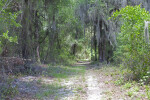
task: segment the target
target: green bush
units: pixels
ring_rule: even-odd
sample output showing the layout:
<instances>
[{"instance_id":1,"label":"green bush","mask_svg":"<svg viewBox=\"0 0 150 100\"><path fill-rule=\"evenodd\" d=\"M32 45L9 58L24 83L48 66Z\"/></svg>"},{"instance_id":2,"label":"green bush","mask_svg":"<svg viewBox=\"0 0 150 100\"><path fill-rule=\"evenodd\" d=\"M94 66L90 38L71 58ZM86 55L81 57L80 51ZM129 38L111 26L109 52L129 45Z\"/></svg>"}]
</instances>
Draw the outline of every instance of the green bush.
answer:
<instances>
[{"instance_id":1,"label":"green bush","mask_svg":"<svg viewBox=\"0 0 150 100\"><path fill-rule=\"evenodd\" d=\"M15 29L16 27L20 27L21 25L18 23L16 21L17 18L20 13L21 12L13 12L9 9L11 9L9 6L11 5L7 4L9 2L6 0L0 0L0 24L1 22L0 27L0 52L2 51L1 48L5 46L7 42L10 43L17 43L18 40L16 35L15 37L14 34L12 30L13 26Z\"/></svg>"},{"instance_id":2,"label":"green bush","mask_svg":"<svg viewBox=\"0 0 150 100\"><path fill-rule=\"evenodd\" d=\"M136 77L136 79L140 79L144 76L146 75L150 68L149 66L150 64L150 57L149 44L145 41L144 32L144 28L145 24L144 21L148 21L150 20L150 16L149 12L144 9L146 8L141 8L139 4L138 6L127 6L124 8L120 9L120 11L116 11L112 16L111 18L116 19L114 20L119 19L121 22L121 33L117 34L117 37L118 45L114 54L115 54L116 61L120 61L122 63L128 68L133 71L133 73Z\"/></svg>"}]
</instances>

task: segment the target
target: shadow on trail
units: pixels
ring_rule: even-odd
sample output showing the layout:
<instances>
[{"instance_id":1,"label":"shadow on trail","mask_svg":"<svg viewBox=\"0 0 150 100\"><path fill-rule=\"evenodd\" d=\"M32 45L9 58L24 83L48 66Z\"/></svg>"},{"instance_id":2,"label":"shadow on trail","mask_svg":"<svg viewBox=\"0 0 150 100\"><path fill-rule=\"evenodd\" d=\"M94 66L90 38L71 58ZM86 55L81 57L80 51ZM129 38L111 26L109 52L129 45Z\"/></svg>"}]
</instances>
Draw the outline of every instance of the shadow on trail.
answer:
<instances>
[{"instance_id":1,"label":"shadow on trail","mask_svg":"<svg viewBox=\"0 0 150 100\"><path fill-rule=\"evenodd\" d=\"M89 61L84 61L82 62L83 61L77 62L76 66L77 65L78 66L85 66L87 70L94 69L101 69L104 65L105 64L101 63L96 62L96 63Z\"/></svg>"},{"instance_id":2,"label":"shadow on trail","mask_svg":"<svg viewBox=\"0 0 150 100\"><path fill-rule=\"evenodd\" d=\"M74 95L72 88L66 87L65 84L61 84L59 81L59 79L71 78L75 76L81 75L85 73L85 67L83 66L62 66L64 65L57 66L59 65L55 66L50 65L44 66L38 66L34 65L27 68L29 69L21 71L20 70L16 71L15 71L14 75L18 75L20 77L18 77L13 81L12 86L13 87L18 87L16 88L18 91L18 95L16 95L14 99L11 100L23 100L21 99L28 100L37 100L37 98L40 99L49 100L53 100L56 98L54 97L61 98L66 98L71 96L71 98L73 94Z\"/></svg>"},{"instance_id":3,"label":"shadow on trail","mask_svg":"<svg viewBox=\"0 0 150 100\"><path fill-rule=\"evenodd\" d=\"M76 65L77 66L64 67L58 66L52 67L48 67L47 69L47 73L48 75L53 77L56 78L67 78L72 77L76 75L80 75L80 74L84 73L84 67Z\"/></svg>"},{"instance_id":4,"label":"shadow on trail","mask_svg":"<svg viewBox=\"0 0 150 100\"><path fill-rule=\"evenodd\" d=\"M72 95L72 93L73 93L71 89L66 88L66 87L61 85L61 84L51 82L51 79L47 79L47 81L46 83L42 83L44 82L38 77L28 76L27 77L23 77L19 79L16 79L14 83L13 84L13 85L18 87L19 94L13 99L16 100L20 100L25 99L27 100L36 99L34 100L39 99L49 100L53 99L52 100L56 97L59 98L63 97L67 97L68 95ZM48 82L49 81L49 84Z\"/></svg>"},{"instance_id":5,"label":"shadow on trail","mask_svg":"<svg viewBox=\"0 0 150 100\"><path fill-rule=\"evenodd\" d=\"M42 66L34 66L29 68L22 73L21 74L33 76L41 76L55 78L68 78L72 77L76 75L79 75L85 72L85 67L79 66L78 65L74 66L62 66L64 65L56 66L50 66L52 65L44 67Z\"/></svg>"}]
</instances>

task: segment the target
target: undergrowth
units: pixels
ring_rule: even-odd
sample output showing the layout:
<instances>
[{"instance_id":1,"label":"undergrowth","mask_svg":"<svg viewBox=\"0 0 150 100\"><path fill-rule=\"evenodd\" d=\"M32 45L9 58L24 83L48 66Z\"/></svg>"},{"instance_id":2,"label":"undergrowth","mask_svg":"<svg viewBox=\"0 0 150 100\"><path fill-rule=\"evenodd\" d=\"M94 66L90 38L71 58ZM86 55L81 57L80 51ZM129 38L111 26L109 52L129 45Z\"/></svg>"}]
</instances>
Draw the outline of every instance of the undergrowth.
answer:
<instances>
[{"instance_id":1,"label":"undergrowth","mask_svg":"<svg viewBox=\"0 0 150 100\"><path fill-rule=\"evenodd\" d=\"M140 99L138 98L143 99L149 98L147 99L150 100L150 87L148 82L149 78L149 73L146 75L148 76L146 76L141 79L142 81L135 80L135 76L132 74L131 70L128 69L123 67L121 64L120 67L118 67L110 65L104 65L100 70L104 75L109 77L111 76L112 78L112 83L116 86L118 87L122 87L121 89L126 93L124 94L130 98L135 99L133 98ZM145 94L141 94L140 90L141 91ZM107 80L107 84L110 82L111 82L110 80L109 82ZM137 95L140 93L141 95ZM143 95L146 94L144 95L146 96L141 96Z\"/></svg>"},{"instance_id":2,"label":"undergrowth","mask_svg":"<svg viewBox=\"0 0 150 100\"><path fill-rule=\"evenodd\" d=\"M4 100L7 99L13 98L14 96L18 94L19 91L18 90L17 86L13 85L14 79L15 78L10 77L8 78L3 79L5 80L1 80L0 85L0 99Z\"/></svg>"}]
</instances>

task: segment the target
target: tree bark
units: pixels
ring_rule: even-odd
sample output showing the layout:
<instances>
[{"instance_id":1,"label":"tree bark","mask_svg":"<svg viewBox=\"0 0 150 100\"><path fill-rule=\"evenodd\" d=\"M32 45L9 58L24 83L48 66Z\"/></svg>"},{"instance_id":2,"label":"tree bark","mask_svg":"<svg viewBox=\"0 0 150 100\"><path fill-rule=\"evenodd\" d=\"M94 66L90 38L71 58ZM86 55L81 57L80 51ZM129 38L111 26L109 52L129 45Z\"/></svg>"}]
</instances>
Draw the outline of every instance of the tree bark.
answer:
<instances>
[{"instance_id":1,"label":"tree bark","mask_svg":"<svg viewBox=\"0 0 150 100\"><path fill-rule=\"evenodd\" d=\"M102 28L102 20L100 20L99 25L100 29L99 27L100 31L101 36L100 34L101 38L99 41L98 45L98 49L99 59L97 59L101 62L103 62L103 54L104 56L103 51L103 41L104 37L103 39L103 35L102 31L103 33Z\"/></svg>"},{"instance_id":2,"label":"tree bark","mask_svg":"<svg viewBox=\"0 0 150 100\"><path fill-rule=\"evenodd\" d=\"M35 42L36 46L36 52L37 62L40 63L40 57L39 46L40 48L39 39L39 27L38 23L39 25L38 16L38 11L36 9L35 14L35 38L36 42L35 40L36 44Z\"/></svg>"},{"instance_id":3,"label":"tree bark","mask_svg":"<svg viewBox=\"0 0 150 100\"><path fill-rule=\"evenodd\" d=\"M93 29L91 26L91 59L92 61L93 51L93 47L92 49L93 42L93 38L92 40L93 35L92 37Z\"/></svg>"},{"instance_id":4,"label":"tree bark","mask_svg":"<svg viewBox=\"0 0 150 100\"><path fill-rule=\"evenodd\" d=\"M94 45L95 57L95 61L97 61L97 46L96 33L96 25L94 25Z\"/></svg>"},{"instance_id":5,"label":"tree bark","mask_svg":"<svg viewBox=\"0 0 150 100\"><path fill-rule=\"evenodd\" d=\"M23 5L24 3L23 7L22 20L21 18L22 32L21 36L22 46L21 44L22 48L21 46L22 52L22 57L26 59L27 59L29 54L28 53L28 48L27 43L28 39L27 41L28 33L28 27L27 29L28 23L27 24L28 16L28 0L23 0Z\"/></svg>"}]
</instances>

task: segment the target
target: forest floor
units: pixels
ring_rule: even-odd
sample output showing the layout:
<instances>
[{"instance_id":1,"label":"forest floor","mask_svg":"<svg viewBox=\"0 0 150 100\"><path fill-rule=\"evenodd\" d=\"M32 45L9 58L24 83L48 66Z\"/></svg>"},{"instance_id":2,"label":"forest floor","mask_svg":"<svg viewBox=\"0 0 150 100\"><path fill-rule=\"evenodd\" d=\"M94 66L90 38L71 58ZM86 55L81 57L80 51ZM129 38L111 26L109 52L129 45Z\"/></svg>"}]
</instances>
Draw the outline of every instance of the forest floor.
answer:
<instances>
[{"instance_id":1,"label":"forest floor","mask_svg":"<svg viewBox=\"0 0 150 100\"><path fill-rule=\"evenodd\" d=\"M139 84L135 82L131 82L123 83L123 81L120 75L120 69L111 65L96 64L92 64L89 62L80 62L72 66L68 66L58 65L54 66L50 65L43 65L43 68L47 70L40 75L21 75L17 76L13 82L13 87L17 86L18 94L12 99L8 98L11 100L149 100L148 97L150 95L150 91L146 91L145 87L144 86L140 86Z\"/></svg>"}]
</instances>

